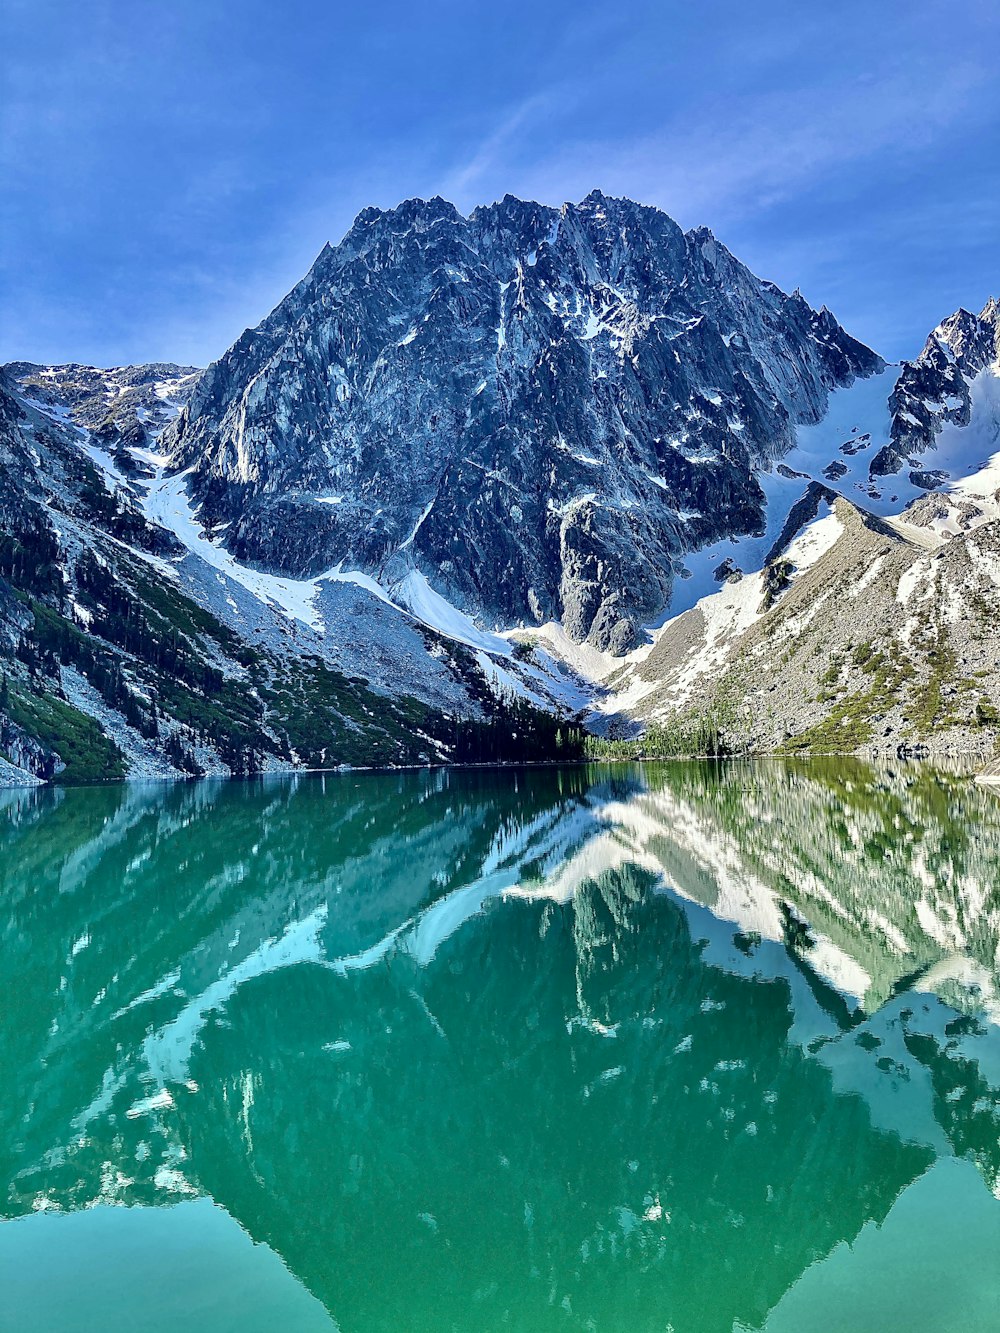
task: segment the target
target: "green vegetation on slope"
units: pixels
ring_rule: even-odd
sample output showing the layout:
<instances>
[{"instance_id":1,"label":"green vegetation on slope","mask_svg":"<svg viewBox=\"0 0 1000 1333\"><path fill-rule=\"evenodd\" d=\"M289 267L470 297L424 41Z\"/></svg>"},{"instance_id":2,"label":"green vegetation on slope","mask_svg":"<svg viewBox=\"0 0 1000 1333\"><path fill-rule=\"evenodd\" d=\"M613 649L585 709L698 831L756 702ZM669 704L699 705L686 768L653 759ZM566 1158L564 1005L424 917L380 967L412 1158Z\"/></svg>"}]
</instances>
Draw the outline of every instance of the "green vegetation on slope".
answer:
<instances>
[{"instance_id":1,"label":"green vegetation on slope","mask_svg":"<svg viewBox=\"0 0 1000 1333\"><path fill-rule=\"evenodd\" d=\"M59 782L69 784L122 780L125 775L123 756L115 743L106 737L98 724L66 701L47 691L37 694L30 694L8 685L4 711L14 724L59 755L66 768L56 776Z\"/></svg>"},{"instance_id":2,"label":"green vegetation on slope","mask_svg":"<svg viewBox=\"0 0 1000 1333\"><path fill-rule=\"evenodd\" d=\"M482 714L479 718L453 717L408 696L388 698L371 691L364 680L345 676L315 656L283 658L248 643L175 587L151 577L141 562L116 553L114 564L96 552L85 552L75 564L72 613L67 613L68 587L55 563L58 549L43 527L0 546L0 591L23 610L10 672L17 686L8 696L21 702L0 712L63 759L67 766L57 781L88 781L122 777L124 768L119 748L63 696L61 670L73 669L95 689L105 704L184 772L201 775L198 751L211 750L236 774L251 774L274 762L312 767L409 765L442 762L489 763L582 758L583 732L521 698L496 697L472 656L458 645L448 645L455 669L465 681Z\"/></svg>"}]
</instances>

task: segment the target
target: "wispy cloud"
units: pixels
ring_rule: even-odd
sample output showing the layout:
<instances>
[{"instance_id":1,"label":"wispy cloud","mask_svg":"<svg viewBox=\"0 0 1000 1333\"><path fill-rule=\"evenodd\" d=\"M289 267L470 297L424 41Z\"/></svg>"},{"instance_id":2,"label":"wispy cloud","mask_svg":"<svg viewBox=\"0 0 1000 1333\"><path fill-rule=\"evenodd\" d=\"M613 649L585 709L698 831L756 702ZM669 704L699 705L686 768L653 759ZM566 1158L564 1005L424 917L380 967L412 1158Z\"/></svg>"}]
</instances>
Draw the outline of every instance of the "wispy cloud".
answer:
<instances>
[{"instance_id":1,"label":"wispy cloud","mask_svg":"<svg viewBox=\"0 0 1000 1333\"><path fill-rule=\"evenodd\" d=\"M835 88L817 86L722 97L682 110L642 134L582 136L570 117L550 127L548 152L539 156L526 141L531 102L513 113L455 178L465 191L479 184L487 194L499 180L516 181L518 192L556 202L581 196L595 186L659 204L686 223L707 222L714 225L767 208L835 172L873 161L889 151L898 162L967 126L975 117L978 96L993 76L984 63L971 61L936 75L931 84L916 83L910 70L891 72L878 81L862 78L841 81ZM569 94L559 101L573 113L582 98ZM552 129L558 141L558 150L551 149Z\"/></svg>"},{"instance_id":2,"label":"wispy cloud","mask_svg":"<svg viewBox=\"0 0 1000 1333\"><path fill-rule=\"evenodd\" d=\"M290 0L280 12L263 0L140 6L127 25L109 0L75 9L63 0L5 0L4 98L0 101L0 287L2 356L208 359L264 314L303 273L325 240L338 241L363 206L391 207L407 196L443 193L465 211L509 192L557 205L599 188L661 206L685 226L705 222L765 275L860 312L878 332L889 308L924 332L956 291L988 280L1000 239L994 200L1000 181L996 144L1000 97L988 60L1000 31L996 0L965 0L960 23L932 0L886 5L840 0L836 7L742 0L634 0L617 8L599 0L509 0L504 8L433 4L423 7L387 0L379 11Z\"/></svg>"},{"instance_id":3,"label":"wispy cloud","mask_svg":"<svg viewBox=\"0 0 1000 1333\"><path fill-rule=\"evenodd\" d=\"M497 125L482 141L465 161L446 174L441 191L444 196L462 206L483 182L502 173L512 150L516 153L523 151L523 131L530 131L539 118L550 113L556 100L553 94L539 92L527 97L502 117Z\"/></svg>"}]
</instances>

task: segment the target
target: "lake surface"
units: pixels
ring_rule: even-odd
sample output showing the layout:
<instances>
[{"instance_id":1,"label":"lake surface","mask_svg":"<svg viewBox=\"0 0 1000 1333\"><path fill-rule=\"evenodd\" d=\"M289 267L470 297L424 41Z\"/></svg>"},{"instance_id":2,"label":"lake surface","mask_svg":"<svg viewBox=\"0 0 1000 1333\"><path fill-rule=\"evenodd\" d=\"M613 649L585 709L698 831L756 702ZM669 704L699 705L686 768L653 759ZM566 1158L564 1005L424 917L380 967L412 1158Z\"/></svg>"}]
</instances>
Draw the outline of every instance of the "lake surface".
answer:
<instances>
[{"instance_id":1,"label":"lake surface","mask_svg":"<svg viewBox=\"0 0 1000 1333\"><path fill-rule=\"evenodd\" d=\"M416 1330L785 1331L996 1330L1000 1325L1000 797L963 779L916 767L813 761L338 776L0 794L0 1328L45 1333L108 1330Z\"/></svg>"}]
</instances>

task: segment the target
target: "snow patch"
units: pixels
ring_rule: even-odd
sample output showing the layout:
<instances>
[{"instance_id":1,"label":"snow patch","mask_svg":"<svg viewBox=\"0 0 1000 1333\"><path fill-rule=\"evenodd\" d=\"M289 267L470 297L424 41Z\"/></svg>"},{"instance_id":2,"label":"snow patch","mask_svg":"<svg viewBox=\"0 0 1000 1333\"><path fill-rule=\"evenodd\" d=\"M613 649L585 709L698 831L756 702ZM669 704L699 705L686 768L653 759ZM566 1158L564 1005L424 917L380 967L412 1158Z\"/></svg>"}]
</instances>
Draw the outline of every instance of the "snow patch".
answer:
<instances>
[{"instance_id":1,"label":"snow patch","mask_svg":"<svg viewBox=\"0 0 1000 1333\"><path fill-rule=\"evenodd\" d=\"M919 559L902 572L896 594L896 602L902 606L906 606L913 600L918 589L932 572L929 564L926 559ZM926 600L932 590L933 577L930 578L931 586L926 588L921 596L915 600Z\"/></svg>"},{"instance_id":2,"label":"snow patch","mask_svg":"<svg viewBox=\"0 0 1000 1333\"><path fill-rule=\"evenodd\" d=\"M495 693L501 696L505 694L527 699L539 707L545 707L545 700L528 688L522 680L500 665L484 651L480 649L475 654L478 665Z\"/></svg>"},{"instance_id":3,"label":"snow patch","mask_svg":"<svg viewBox=\"0 0 1000 1333\"><path fill-rule=\"evenodd\" d=\"M446 636L476 649L506 657L511 655L512 650L506 640L495 634L480 630L471 619L434 590L420 571L411 570L406 577L391 587L392 599L418 619Z\"/></svg>"},{"instance_id":4,"label":"snow patch","mask_svg":"<svg viewBox=\"0 0 1000 1333\"><path fill-rule=\"evenodd\" d=\"M385 590L371 577L359 571L344 571L341 563L317 578L300 580L267 574L241 564L222 546L211 541L197 520L186 489L186 479L192 468L170 477L157 476L149 485L142 507L148 519L172 532L191 553L247 589L263 603L276 607L287 615L320 632L323 628L322 617L314 604L323 582L344 582L363 587L384 602L391 602Z\"/></svg>"},{"instance_id":5,"label":"snow patch","mask_svg":"<svg viewBox=\"0 0 1000 1333\"><path fill-rule=\"evenodd\" d=\"M844 530L843 525L835 513L831 512L825 517L817 520L805 527L788 547L784 556L795 565L797 572L801 573L813 566L834 546Z\"/></svg>"},{"instance_id":6,"label":"snow patch","mask_svg":"<svg viewBox=\"0 0 1000 1333\"><path fill-rule=\"evenodd\" d=\"M399 549L403 550L411 547L421 526L429 515L433 507L435 501L433 496L421 513L408 537L404 540Z\"/></svg>"}]
</instances>

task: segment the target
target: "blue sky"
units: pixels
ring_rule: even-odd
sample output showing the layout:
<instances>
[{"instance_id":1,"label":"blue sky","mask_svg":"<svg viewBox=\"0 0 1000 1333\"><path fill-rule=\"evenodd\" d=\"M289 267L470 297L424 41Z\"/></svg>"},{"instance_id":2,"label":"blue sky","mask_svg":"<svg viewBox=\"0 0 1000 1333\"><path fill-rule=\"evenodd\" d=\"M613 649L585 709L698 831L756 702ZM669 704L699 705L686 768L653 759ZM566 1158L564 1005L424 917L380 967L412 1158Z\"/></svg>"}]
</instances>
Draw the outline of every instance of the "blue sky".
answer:
<instances>
[{"instance_id":1,"label":"blue sky","mask_svg":"<svg viewBox=\"0 0 1000 1333\"><path fill-rule=\"evenodd\" d=\"M269 310L307 268L325 241L339 239L360 207L441 193L465 211L509 192L558 204L598 188L661 206L685 226L705 223L756 272L833 309L849 329L891 358L915 353L934 322L961 304L977 308L1000 287L1000 5L991 0L949 5L921 0L657 0L505 0L504 5L448 0L341 4L338 0L177 0L156 4L98 0L1 0L0 39L0 358L109 364L164 359L206 364Z\"/></svg>"}]
</instances>

